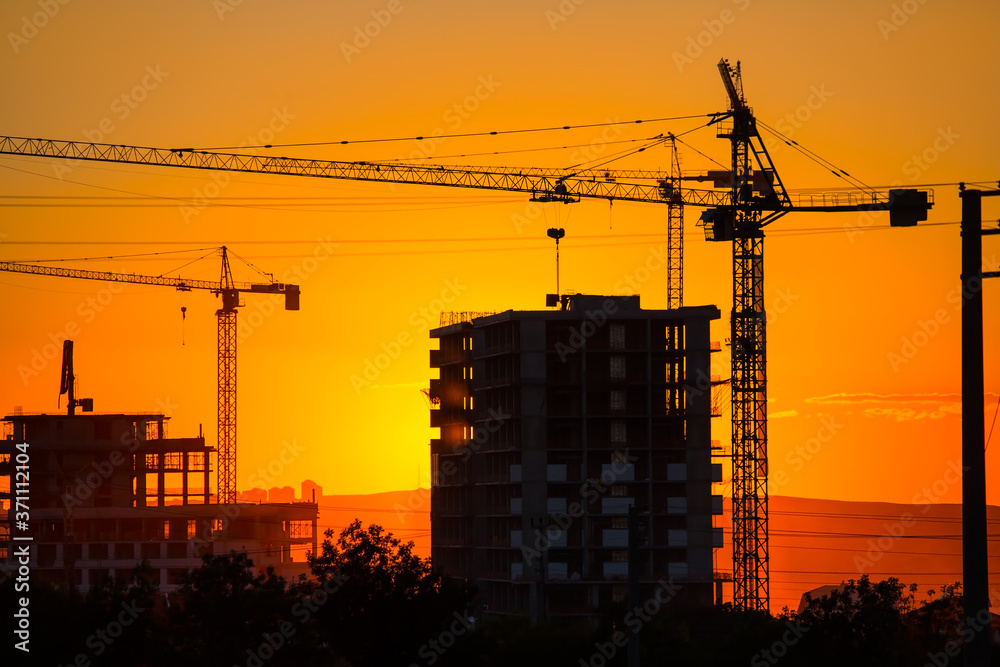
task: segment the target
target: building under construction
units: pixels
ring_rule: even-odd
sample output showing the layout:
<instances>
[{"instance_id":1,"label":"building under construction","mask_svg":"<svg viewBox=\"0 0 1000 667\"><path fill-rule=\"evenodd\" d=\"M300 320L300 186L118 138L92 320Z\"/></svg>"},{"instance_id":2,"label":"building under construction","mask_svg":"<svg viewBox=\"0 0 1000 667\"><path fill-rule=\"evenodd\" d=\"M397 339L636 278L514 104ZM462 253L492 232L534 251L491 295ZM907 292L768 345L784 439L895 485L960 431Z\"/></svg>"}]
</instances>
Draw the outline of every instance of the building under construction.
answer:
<instances>
[{"instance_id":1,"label":"building under construction","mask_svg":"<svg viewBox=\"0 0 1000 667\"><path fill-rule=\"evenodd\" d=\"M713 551L722 546L722 528L715 524L722 511L722 496L713 494L713 484L722 481L721 464L712 463L711 417L718 415L709 360L719 346L710 342L709 324L721 314L715 306L642 311L638 297L563 296L563 309L449 316L429 335L440 342L429 362L441 375L431 381L431 426L440 428L440 438L432 440L432 561L450 576L476 582L486 613L526 615L536 620L596 617L597 609L606 603L626 603L630 531L637 550L637 577L643 601L662 580L680 584L679 595L696 604L711 604L726 577L715 572ZM630 506L637 515L630 529Z\"/></svg>"},{"instance_id":2,"label":"building under construction","mask_svg":"<svg viewBox=\"0 0 1000 667\"><path fill-rule=\"evenodd\" d=\"M8 571L16 569L10 536L31 537L31 579L86 588L100 583L105 576L128 578L139 561L148 561L161 591L173 591L185 570L201 566L201 555L246 550L258 568L271 567L288 578L306 570L304 560L292 561L292 547L307 545L316 552L318 507L316 503L273 504L217 503L209 482L215 449L206 445L203 437L167 438L167 417L159 413L133 414L17 414L3 417L4 437L0 445L0 564ZM30 461L29 525L14 527L11 492L17 489L15 460L18 452L26 452Z\"/></svg>"}]
</instances>

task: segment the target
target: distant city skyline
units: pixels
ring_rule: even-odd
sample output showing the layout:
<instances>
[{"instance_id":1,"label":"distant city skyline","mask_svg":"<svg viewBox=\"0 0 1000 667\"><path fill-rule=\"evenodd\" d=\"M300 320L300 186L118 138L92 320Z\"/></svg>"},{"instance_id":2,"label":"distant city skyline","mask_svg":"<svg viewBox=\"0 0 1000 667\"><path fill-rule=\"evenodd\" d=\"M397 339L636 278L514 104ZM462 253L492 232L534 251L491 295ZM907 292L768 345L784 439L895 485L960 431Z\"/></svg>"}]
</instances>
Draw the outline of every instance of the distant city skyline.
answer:
<instances>
[{"instance_id":1,"label":"distant city skyline","mask_svg":"<svg viewBox=\"0 0 1000 667\"><path fill-rule=\"evenodd\" d=\"M273 487L266 489L256 487L238 492L239 499L254 502L293 502L297 500L304 502L312 502L313 498L318 499L322 496L323 487L309 478L300 483L300 495L296 496L295 488L291 486Z\"/></svg>"}]
</instances>

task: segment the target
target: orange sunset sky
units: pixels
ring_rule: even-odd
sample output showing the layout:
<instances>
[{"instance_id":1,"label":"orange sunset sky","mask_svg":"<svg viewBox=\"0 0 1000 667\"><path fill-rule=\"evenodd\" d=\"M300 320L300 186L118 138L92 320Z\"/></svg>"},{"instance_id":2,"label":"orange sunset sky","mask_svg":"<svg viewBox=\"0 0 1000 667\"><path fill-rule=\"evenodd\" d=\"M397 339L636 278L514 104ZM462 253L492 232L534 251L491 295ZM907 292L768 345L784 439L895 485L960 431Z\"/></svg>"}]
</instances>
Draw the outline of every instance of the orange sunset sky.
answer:
<instances>
[{"instance_id":1,"label":"orange sunset sky","mask_svg":"<svg viewBox=\"0 0 1000 667\"><path fill-rule=\"evenodd\" d=\"M844 1L830 4L745 0L677 3L574 0L483 2L380 0L347 3L208 0L149 3L10 0L0 5L1 134L170 147L233 147L250 144L331 142L482 132L707 114L728 108L716 63L723 57L742 61L746 95L758 118L873 187L937 185L928 223L913 229L888 229L888 215L791 214L769 228L767 254L771 494L846 500L958 502L961 485L945 482L960 459L959 181L988 182L1000 178L996 72L1000 7L996 2ZM225 245L263 270L302 286L302 311L283 312L266 297L247 295L239 351L238 487L295 485L310 477L331 493L371 493L429 485L428 352L438 310L540 309L554 286L553 247L544 230L563 226L561 286L585 293L639 292L646 308L664 307L666 271L638 271L665 248L666 207L623 203L531 204L515 193L344 182L2 156L0 160L0 259L18 261L141 254ZM196 436L200 424L215 445L216 299L206 292L0 274L0 410L56 411L60 363L49 343L73 329L80 395L94 398L98 411L167 411L172 437ZM352 160L430 158L436 163L564 167L612 156L662 132L682 133L705 123L697 119L496 136L281 148L273 154ZM731 302L731 246L704 242L694 207L686 211L685 304L720 306L713 338L726 339ZM782 144L771 155L792 194L844 187L844 181ZM1000 329L1000 284L985 289L987 430L1000 394L1000 353L991 345ZM706 127L683 136L682 168L701 171L729 163L729 144ZM62 264L156 275L176 269L204 252ZM668 169L669 153L661 147L611 163L614 168ZM988 449L989 502L1000 503L1000 442ZM216 279L219 261L212 256L181 271L183 277ZM984 241L984 256L994 271L1000 263L1000 242ZM714 423L716 439L729 440L728 413ZM1000 201L985 199L987 220L1000 218ZM286 442L301 452L275 465ZM728 354L722 352L715 372L728 378ZM237 262L237 279L259 279ZM374 370L383 352L396 358Z\"/></svg>"}]
</instances>

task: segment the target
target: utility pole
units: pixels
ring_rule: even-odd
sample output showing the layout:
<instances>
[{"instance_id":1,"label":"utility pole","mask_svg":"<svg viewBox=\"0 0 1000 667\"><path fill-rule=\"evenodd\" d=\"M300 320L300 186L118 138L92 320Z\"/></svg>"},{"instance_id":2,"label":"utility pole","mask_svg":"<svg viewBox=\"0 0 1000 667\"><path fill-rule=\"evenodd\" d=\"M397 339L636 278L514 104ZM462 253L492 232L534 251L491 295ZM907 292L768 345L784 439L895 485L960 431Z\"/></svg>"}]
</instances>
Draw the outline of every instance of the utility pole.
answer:
<instances>
[{"instance_id":1,"label":"utility pole","mask_svg":"<svg viewBox=\"0 0 1000 667\"><path fill-rule=\"evenodd\" d=\"M971 667L989 667L992 644L989 603L984 407L983 334L983 279L1000 276L1000 272L982 272L982 235L1000 234L1000 229L982 230L982 196L1000 196L1000 191L968 190L960 183L962 206L961 236L962 240L962 263L961 276L963 300L962 313L962 495L964 607L965 622L980 627L982 615L986 618L985 627L971 635L965 649L965 664Z\"/></svg>"}]
</instances>

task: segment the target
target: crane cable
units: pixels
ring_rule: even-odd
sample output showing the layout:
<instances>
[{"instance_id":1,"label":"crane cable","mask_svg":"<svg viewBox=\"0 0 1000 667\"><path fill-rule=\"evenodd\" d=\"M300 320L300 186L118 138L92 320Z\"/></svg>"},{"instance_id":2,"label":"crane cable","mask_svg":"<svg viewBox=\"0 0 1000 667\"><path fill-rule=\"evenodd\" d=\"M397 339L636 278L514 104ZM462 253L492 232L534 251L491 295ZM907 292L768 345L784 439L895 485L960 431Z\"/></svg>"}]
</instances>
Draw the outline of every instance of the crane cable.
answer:
<instances>
[{"instance_id":1,"label":"crane cable","mask_svg":"<svg viewBox=\"0 0 1000 667\"><path fill-rule=\"evenodd\" d=\"M850 174L792 139L758 119L756 122L770 133L818 164L829 170L834 175L850 182L856 187L874 193L875 189Z\"/></svg>"},{"instance_id":2,"label":"crane cable","mask_svg":"<svg viewBox=\"0 0 1000 667\"><path fill-rule=\"evenodd\" d=\"M997 406L995 410L994 417L990 429L989 434L986 440L984 451L988 450L988 446L992 435L993 430L995 426L998 412L1000 412L1000 396L998 396Z\"/></svg>"},{"instance_id":3,"label":"crane cable","mask_svg":"<svg viewBox=\"0 0 1000 667\"><path fill-rule=\"evenodd\" d=\"M66 183L138 197L149 200L163 200L183 205L219 206L225 208L273 211L305 212L314 213L328 213L326 209L306 209L282 208L275 206L224 203L218 198L205 202L199 202L187 197L182 198L162 195L143 193L84 182L31 171L0 163L0 167L28 175L55 180ZM455 208L466 208L476 206L489 205L494 202L462 204L451 206L443 206L432 208L424 208L420 210L439 210ZM378 211L370 211L377 213L387 213L413 210L411 209L385 209ZM111 172L134 173L127 170L115 169L109 169L104 171ZM150 203L150 207L161 205ZM369 211L351 211L357 213ZM33 207L40 207L36 203Z\"/></svg>"},{"instance_id":4,"label":"crane cable","mask_svg":"<svg viewBox=\"0 0 1000 667\"><path fill-rule=\"evenodd\" d=\"M207 258L212 255L215 255L219 253L220 248L216 247L211 249L211 252L196 258L176 268L162 274L158 277L163 277L168 274L177 272L197 262ZM189 252L195 252L193 250ZM182 250L177 252L183 252Z\"/></svg>"},{"instance_id":5,"label":"crane cable","mask_svg":"<svg viewBox=\"0 0 1000 667\"><path fill-rule=\"evenodd\" d=\"M71 262L101 260L116 260L142 258L148 258L166 255L181 254L208 250L210 252L199 256L185 263L178 267L162 273L155 277L161 278L166 277L170 274L175 273L197 262L219 253L220 247L216 247L142 253L136 253L125 255L99 256L71 258L49 259L42 259L13 262L11 263L33 264ZM269 280L273 282L273 274L264 271L246 259L229 249L229 254ZM182 308L182 313L186 310Z\"/></svg>"},{"instance_id":6,"label":"crane cable","mask_svg":"<svg viewBox=\"0 0 1000 667\"><path fill-rule=\"evenodd\" d=\"M631 151L627 151L609 158L604 161L592 165L586 168L594 169L609 163L628 156L642 152L657 145L664 144L671 139L671 136L661 134L653 138L650 144ZM677 135L672 135L673 139L686 135L709 126L709 124L705 123L689 129ZM568 169L577 169L597 160L596 160L586 161L567 168Z\"/></svg>"},{"instance_id":7,"label":"crane cable","mask_svg":"<svg viewBox=\"0 0 1000 667\"><path fill-rule=\"evenodd\" d=\"M500 151L491 151L475 153L456 154L437 156L424 156L419 158L407 157L392 158L379 160L378 162L383 163L426 161L445 159L474 157L534 152L561 150L576 148L589 147L593 145L591 142L578 144L571 144L560 146L541 147L537 148L515 149ZM636 139L630 139L601 142L605 145L611 145L646 141L653 138L638 138Z\"/></svg>"},{"instance_id":8,"label":"crane cable","mask_svg":"<svg viewBox=\"0 0 1000 667\"><path fill-rule=\"evenodd\" d=\"M680 143L694 151L703 157L704 157L715 164L728 171L732 167L723 164L699 150L687 142L681 141L675 134L674 139L679 143Z\"/></svg>"},{"instance_id":9,"label":"crane cable","mask_svg":"<svg viewBox=\"0 0 1000 667\"><path fill-rule=\"evenodd\" d=\"M274 282L273 273L264 271L246 259L236 253L231 249L227 249L229 255L241 261L247 266L268 279L269 281Z\"/></svg>"},{"instance_id":10,"label":"crane cable","mask_svg":"<svg viewBox=\"0 0 1000 667\"><path fill-rule=\"evenodd\" d=\"M694 118L712 118L718 114L695 114L682 116L648 119L640 119L628 121L610 121L595 123L506 130L462 133L425 136L420 135L403 137L311 142L255 145L226 146L195 148L172 149L176 151L190 152L195 151L239 150L246 149L261 149L339 145L370 143L381 143L429 139L462 138L511 134L517 134L579 129L620 125L650 123L683 120Z\"/></svg>"},{"instance_id":11,"label":"crane cable","mask_svg":"<svg viewBox=\"0 0 1000 667\"><path fill-rule=\"evenodd\" d=\"M607 158L600 162L595 159L575 164L565 168L568 171L583 168L595 169L632 155L640 153L649 148L665 143L668 139L664 138L654 138L647 144L636 149L622 151ZM568 178L574 174L567 174ZM595 165L589 163L598 162Z\"/></svg>"},{"instance_id":12,"label":"crane cable","mask_svg":"<svg viewBox=\"0 0 1000 667\"><path fill-rule=\"evenodd\" d=\"M143 253L137 253L125 255L109 256L100 256L69 258L25 260L16 263L30 263L35 264L46 263L69 262L100 260L115 260L157 256L162 255L207 251L218 251L218 247L203 248ZM197 259L202 259L209 255L205 255Z\"/></svg>"}]
</instances>

